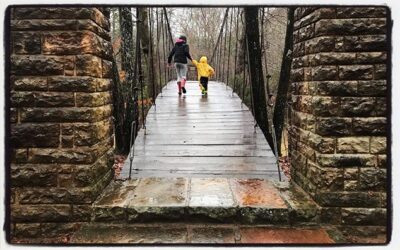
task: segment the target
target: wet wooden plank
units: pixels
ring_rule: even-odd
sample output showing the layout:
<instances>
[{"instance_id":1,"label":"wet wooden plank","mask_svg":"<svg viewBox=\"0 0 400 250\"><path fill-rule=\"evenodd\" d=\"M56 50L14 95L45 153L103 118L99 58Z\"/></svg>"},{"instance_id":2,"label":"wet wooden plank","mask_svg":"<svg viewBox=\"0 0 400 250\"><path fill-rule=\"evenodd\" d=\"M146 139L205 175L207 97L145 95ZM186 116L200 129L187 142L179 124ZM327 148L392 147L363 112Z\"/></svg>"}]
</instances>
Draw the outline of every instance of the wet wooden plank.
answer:
<instances>
[{"instance_id":1,"label":"wet wooden plank","mask_svg":"<svg viewBox=\"0 0 400 250\"><path fill-rule=\"evenodd\" d=\"M156 100L156 105L151 108L146 118L146 130L141 129L136 139L134 152L135 156L132 165L134 170L132 174L136 177L147 176L182 176L211 177L215 176L222 177L260 177L276 180L278 175L275 158L262 132L258 127L254 128L254 119L247 106L241 103L241 99L222 83L210 82L209 87L209 95L205 97L201 96L197 82L188 82L186 88L188 92L182 96L177 96L176 82L170 82ZM128 175L130 162L127 160L121 173L122 178Z\"/></svg>"}]
</instances>

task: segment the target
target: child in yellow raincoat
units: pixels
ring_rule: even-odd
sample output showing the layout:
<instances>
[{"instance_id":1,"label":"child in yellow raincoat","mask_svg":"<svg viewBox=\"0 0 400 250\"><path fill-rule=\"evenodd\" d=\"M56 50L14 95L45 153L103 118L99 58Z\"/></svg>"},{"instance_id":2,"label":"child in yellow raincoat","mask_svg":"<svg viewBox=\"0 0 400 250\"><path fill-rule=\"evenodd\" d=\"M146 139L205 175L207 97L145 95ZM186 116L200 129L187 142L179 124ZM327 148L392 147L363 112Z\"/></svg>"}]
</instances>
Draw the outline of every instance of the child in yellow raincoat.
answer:
<instances>
[{"instance_id":1,"label":"child in yellow raincoat","mask_svg":"<svg viewBox=\"0 0 400 250\"><path fill-rule=\"evenodd\" d=\"M211 76L215 73L213 68L207 63L207 58L206 56L202 56L200 59L200 61L198 63L196 60L192 60L192 63L196 66L198 74L199 85L202 93L202 95L207 95L208 85L208 81Z\"/></svg>"}]
</instances>

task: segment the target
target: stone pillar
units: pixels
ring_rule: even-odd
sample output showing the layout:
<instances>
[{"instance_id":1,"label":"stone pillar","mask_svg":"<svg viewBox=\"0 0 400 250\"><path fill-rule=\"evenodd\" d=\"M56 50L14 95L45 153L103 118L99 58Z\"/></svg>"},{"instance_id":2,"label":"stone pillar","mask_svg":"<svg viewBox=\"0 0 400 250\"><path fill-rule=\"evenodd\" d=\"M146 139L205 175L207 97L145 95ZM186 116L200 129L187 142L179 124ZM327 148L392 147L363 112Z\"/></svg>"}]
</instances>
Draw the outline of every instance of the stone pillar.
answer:
<instances>
[{"instance_id":1,"label":"stone pillar","mask_svg":"<svg viewBox=\"0 0 400 250\"><path fill-rule=\"evenodd\" d=\"M91 204L112 178L112 161L113 139L112 113L111 46L109 32L109 13L107 9L99 8L21 8L17 7L10 10L11 19L10 92L11 153L11 234L17 237L52 237L75 228L79 222L90 221Z\"/></svg>"},{"instance_id":2,"label":"stone pillar","mask_svg":"<svg viewBox=\"0 0 400 250\"><path fill-rule=\"evenodd\" d=\"M386 163L387 143L387 98L388 94L386 69L389 44L388 40L387 9L383 8L338 8L297 8L295 14L294 48L291 75L291 92L292 104L290 108L290 155L292 163L292 180L304 189L322 208L321 218L324 223L343 225L373 225L382 226L386 225L386 213L387 167Z\"/></svg>"}]
</instances>

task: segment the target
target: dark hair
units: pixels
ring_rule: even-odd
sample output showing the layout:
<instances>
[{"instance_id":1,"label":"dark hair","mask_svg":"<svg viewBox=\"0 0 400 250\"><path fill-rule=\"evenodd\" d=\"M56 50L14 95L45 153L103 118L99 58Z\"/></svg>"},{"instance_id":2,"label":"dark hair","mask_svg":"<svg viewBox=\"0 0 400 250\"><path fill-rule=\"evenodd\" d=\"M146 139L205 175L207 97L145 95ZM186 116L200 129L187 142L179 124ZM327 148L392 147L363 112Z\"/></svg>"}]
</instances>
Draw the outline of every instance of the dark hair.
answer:
<instances>
[{"instance_id":1,"label":"dark hair","mask_svg":"<svg viewBox=\"0 0 400 250\"><path fill-rule=\"evenodd\" d=\"M184 40L186 43L187 39L186 36L182 35L178 38Z\"/></svg>"}]
</instances>

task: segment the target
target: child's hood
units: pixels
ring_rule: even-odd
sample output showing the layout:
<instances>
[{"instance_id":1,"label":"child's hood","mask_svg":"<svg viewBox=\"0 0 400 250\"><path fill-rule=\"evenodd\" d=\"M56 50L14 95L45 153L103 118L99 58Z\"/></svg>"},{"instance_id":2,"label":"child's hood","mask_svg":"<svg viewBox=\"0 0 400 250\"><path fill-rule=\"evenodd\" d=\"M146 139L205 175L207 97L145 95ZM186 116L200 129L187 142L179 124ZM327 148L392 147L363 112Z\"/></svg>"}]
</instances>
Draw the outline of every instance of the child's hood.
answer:
<instances>
[{"instance_id":1,"label":"child's hood","mask_svg":"<svg viewBox=\"0 0 400 250\"><path fill-rule=\"evenodd\" d=\"M206 63L207 65L207 57L206 56L202 56L200 59L200 63Z\"/></svg>"}]
</instances>

